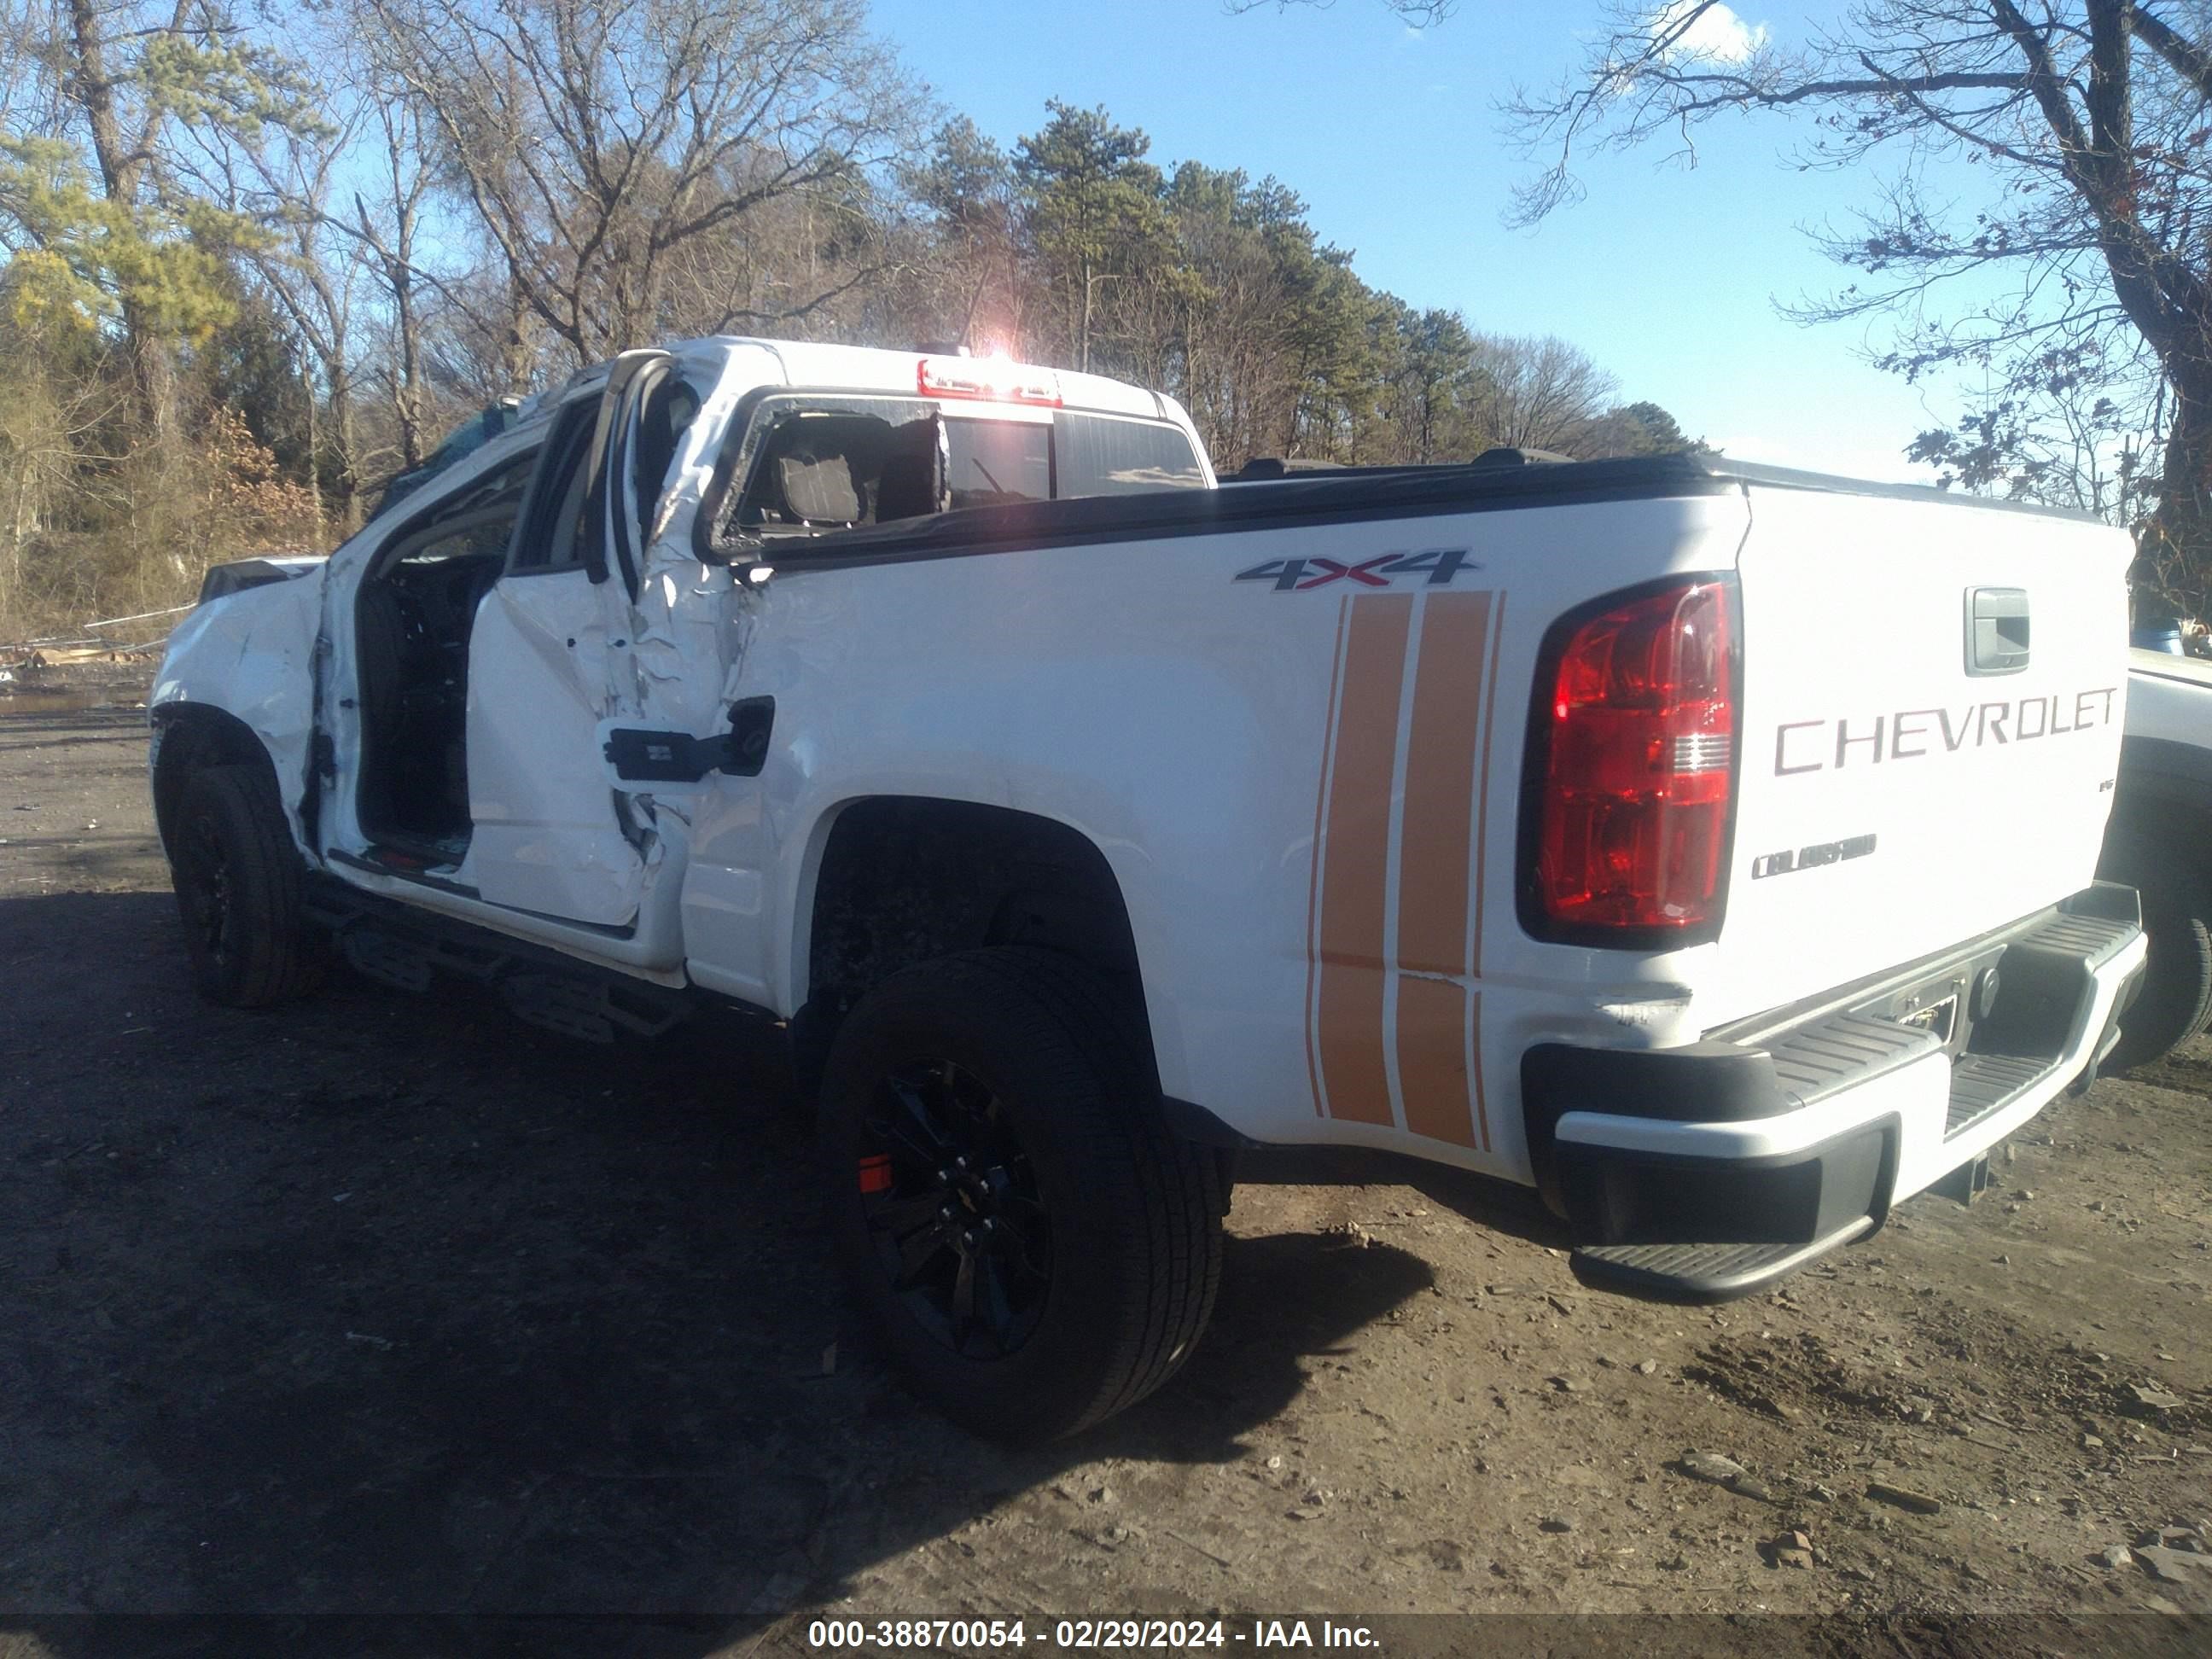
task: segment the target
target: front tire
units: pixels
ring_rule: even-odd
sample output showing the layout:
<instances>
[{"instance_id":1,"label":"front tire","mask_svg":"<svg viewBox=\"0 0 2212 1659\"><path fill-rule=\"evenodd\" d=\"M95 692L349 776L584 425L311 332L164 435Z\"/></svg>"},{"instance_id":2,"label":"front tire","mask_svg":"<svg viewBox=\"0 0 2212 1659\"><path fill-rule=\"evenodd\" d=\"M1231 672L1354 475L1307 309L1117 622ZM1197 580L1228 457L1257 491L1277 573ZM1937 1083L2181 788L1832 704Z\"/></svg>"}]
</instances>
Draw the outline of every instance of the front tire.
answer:
<instances>
[{"instance_id":1,"label":"front tire","mask_svg":"<svg viewBox=\"0 0 2212 1659\"><path fill-rule=\"evenodd\" d=\"M232 764L195 769L185 780L168 840L172 874L197 988L209 1000L241 1009L266 1006L302 996L319 987L327 969L328 940L305 916L301 860L289 835L274 779L263 765Z\"/></svg>"},{"instance_id":2,"label":"front tire","mask_svg":"<svg viewBox=\"0 0 2212 1659\"><path fill-rule=\"evenodd\" d=\"M1130 1022L1103 981L1068 958L1036 949L994 949L962 953L900 972L865 994L842 1023L831 1046L823 1089L823 1134L837 1252L852 1295L908 1385L928 1404L971 1431L996 1438L1034 1442L1073 1434L1134 1404L1166 1382L1195 1346L1212 1311L1222 1255L1218 1161L1168 1131Z\"/></svg>"},{"instance_id":3,"label":"front tire","mask_svg":"<svg viewBox=\"0 0 2212 1659\"><path fill-rule=\"evenodd\" d=\"M2212 1009L2212 884L2203 872L2162 842L2121 830L2108 839L2099 867L2100 877L2136 886L2140 895L2148 949L2142 987L2135 1002L2120 1018L2120 1036L2103 1069L2118 1073L2158 1060L2203 1027Z\"/></svg>"}]
</instances>

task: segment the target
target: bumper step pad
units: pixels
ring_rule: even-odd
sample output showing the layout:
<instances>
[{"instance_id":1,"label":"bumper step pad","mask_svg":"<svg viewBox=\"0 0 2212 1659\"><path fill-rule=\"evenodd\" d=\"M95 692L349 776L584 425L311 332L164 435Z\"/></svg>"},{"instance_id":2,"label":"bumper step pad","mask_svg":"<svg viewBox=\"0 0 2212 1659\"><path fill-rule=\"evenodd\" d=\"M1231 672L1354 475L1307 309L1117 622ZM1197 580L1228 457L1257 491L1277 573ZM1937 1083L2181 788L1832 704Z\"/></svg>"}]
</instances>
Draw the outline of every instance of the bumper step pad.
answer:
<instances>
[{"instance_id":1,"label":"bumper step pad","mask_svg":"<svg viewBox=\"0 0 2212 1659\"><path fill-rule=\"evenodd\" d=\"M1575 1249L1570 1265L1584 1283L1655 1299L1699 1303L1723 1301L1753 1293L1874 1229L1873 1218L1862 1215L1824 1238L1804 1243L1694 1243L1588 1246Z\"/></svg>"},{"instance_id":2,"label":"bumper step pad","mask_svg":"<svg viewBox=\"0 0 2212 1659\"><path fill-rule=\"evenodd\" d=\"M1952 1073L1945 1128L1946 1140L1960 1137L2051 1077L2062 1062L2061 1045L2053 1036L2048 1046L2020 1041L2021 1037L2063 1032L2072 1012L2094 994L2094 975L2136 938L2141 928L2132 918L2061 913L2009 945L2000 966L2007 983L2029 986L2032 1003L2043 1010L2030 1032L2007 1032L1992 1049L1972 1049L1958 1057Z\"/></svg>"},{"instance_id":3,"label":"bumper step pad","mask_svg":"<svg viewBox=\"0 0 2212 1659\"><path fill-rule=\"evenodd\" d=\"M1952 1070L1944 1137L1954 1139L2007 1105L2054 1072L2058 1063L2056 1057L1972 1054L1961 1056Z\"/></svg>"}]
</instances>

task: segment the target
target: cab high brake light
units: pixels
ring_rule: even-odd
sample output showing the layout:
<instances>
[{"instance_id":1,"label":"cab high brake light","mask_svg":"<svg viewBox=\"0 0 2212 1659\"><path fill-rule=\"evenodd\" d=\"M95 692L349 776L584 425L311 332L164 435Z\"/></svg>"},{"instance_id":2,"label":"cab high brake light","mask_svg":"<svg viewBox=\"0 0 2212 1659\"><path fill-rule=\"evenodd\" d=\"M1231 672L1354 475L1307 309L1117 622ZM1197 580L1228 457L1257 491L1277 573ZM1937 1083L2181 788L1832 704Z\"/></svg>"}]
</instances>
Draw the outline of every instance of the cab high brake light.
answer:
<instances>
[{"instance_id":1,"label":"cab high brake light","mask_svg":"<svg viewBox=\"0 0 2212 1659\"><path fill-rule=\"evenodd\" d=\"M1000 357L924 357L918 360L917 389L923 397L969 398L1060 407L1063 401L1056 375L1052 370L1016 363Z\"/></svg>"},{"instance_id":2,"label":"cab high brake light","mask_svg":"<svg viewBox=\"0 0 2212 1659\"><path fill-rule=\"evenodd\" d=\"M1735 779L1736 648L1733 579L1709 577L1605 599L1571 614L1551 631L1540 661L1523 809L1520 906L1524 927L1538 939L1624 948L1668 949L1710 939L1717 933L1723 908Z\"/></svg>"}]
</instances>

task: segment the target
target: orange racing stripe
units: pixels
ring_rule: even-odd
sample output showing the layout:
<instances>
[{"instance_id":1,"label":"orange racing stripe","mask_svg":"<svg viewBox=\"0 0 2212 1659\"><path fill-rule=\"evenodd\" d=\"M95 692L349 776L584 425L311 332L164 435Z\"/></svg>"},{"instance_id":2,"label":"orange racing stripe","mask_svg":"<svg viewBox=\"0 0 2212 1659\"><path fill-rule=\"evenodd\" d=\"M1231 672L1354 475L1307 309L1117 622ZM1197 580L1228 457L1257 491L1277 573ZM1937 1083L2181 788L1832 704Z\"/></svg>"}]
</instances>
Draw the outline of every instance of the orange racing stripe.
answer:
<instances>
[{"instance_id":1,"label":"orange racing stripe","mask_svg":"<svg viewBox=\"0 0 2212 1659\"><path fill-rule=\"evenodd\" d=\"M1495 717L1498 661L1503 645L1506 595L1501 592L1495 597L1496 643L1490 653L1489 686L1484 702L1482 749L1479 771L1480 790L1477 816L1475 868L1477 872L1474 903L1469 972L1479 975L1480 970L1483 908L1482 873L1486 868L1487 800L1492 734Z\"/></svg>"},{"instance_id":2,"label":"orange racing stripe","mask_svg":"<svg viewBox=\"0 0 2212 1659\"><path fill-rule=\"evenodd\" d=\"M1384 1045L1387 878L1396 739L1413 603L1411 594L1364 597L1349 607L1340 706L1322 852L1317 1028L1321 1078L1328 1113L1334 1117L1389 1127L1393 1120Z\"/></svg>"},{"instance_id":3,"label":"orange racing stripe","mask_svg":"<svg viewBox=\"0 0 2212 1659\"><path fill-rule=\"evenodd\" d=\"M1339 614L1332 654L1327 726L1316 801L1307 920L1307 972L1304 1005L1306 1047L1310 1077L1316 1115L1328 1115L1319 1067L1315 1000L1316 979L1319 961L1317 927L1329 761L1334 752L1340 712L1338 696L1340 685L1345 630L1350 600L1346 598L1339 600Z\"/></svg>"},{"instance_id":4,"label":"orange racing stripe","mask_svg":"<svg viewBox=\"0 0 2212 1659\"><path fill-rule=\"evenodd\" d=\"M1466 1036L1471 993L1458 981L1407 975L1398 979L1396 1036L1401 1087L1407 1128L1416 1134L1468 1147L1476 1144L1470 1113Z\"/></svg>"},{"instance_id":5,"label":"orange racing stripe","mask_svg":"<svg viewBox=\"0 0 2212 1659\"><path fill-rule=\"evenodd\" d=\"M1452 975L1468 973L1469 871L1483 689L1492 595L1471 592L1431 595L1424 606L1413 701L1401 834L1397 961L1400 968Z\"/></svg>"},{"instance_id":6,"label":"orange racing stripe","mask_svg":"<svg viewBox=\"0 0 2212 1659\"><path fill-rule=\"evenodd\" d=\"M1484 917L1484 882L1487 869L1487 797L1497 705L1498 666L1504 643L1506 593L1498 592L1494 611L1495 628L1490 653L1488 687L1484 699L1474 866L1475 872L1468 946L1468 970L1471 979L1480 981ZM1489 1152L1492 1146L1480 1060L1480 991L1475 992L1471 1007L1468 1046L1474 1059L1475 1111L1481 1149Z\"/></svg>"},{"instance_id":7,"label":"orange racing stripe","mask_svg":"<svg viewBox=\"0 0 2212 1659\"><path fill-rule=\"evenodd\" d=\"M1479 1053L1479 969L1487 787L1504 595L1480 592L1365 596L1340 604L1310 875L1305 1030L1309 1073L1317 1114L1388 1127L1394 1121L1389 1062L1395 1062L1398 1109L1409 1132L1465 1147L1491 1147ZM1390 836L1393 794L1403 791L1396 848ZM1407 654L1418 624L1419 654L1408 676ZM1401 732L1407 744L1402 772L1395 752ZM1396 950L1386 948L1394 910Z\"/></svg>"},{"instance_id":8,"label":"orange racing stripe","mask_svg":"<svg viewBox=\"0 0 2212 1659\"><path fill-rule=\"evenodd\" d=\"M1412 699L1399 863L1397 1041L1401 1095L1407 1128L1417 1133L1472 1148L1477 1142L1465 1038L1471 993L1459 981L1470 974L1470 862L1474 855L1475 799L1492 608L1490 592L1434 594L1425 598ZM1451 975L1451 980L1414 977L1414 974Z\"/></svg>"}]
</instances>

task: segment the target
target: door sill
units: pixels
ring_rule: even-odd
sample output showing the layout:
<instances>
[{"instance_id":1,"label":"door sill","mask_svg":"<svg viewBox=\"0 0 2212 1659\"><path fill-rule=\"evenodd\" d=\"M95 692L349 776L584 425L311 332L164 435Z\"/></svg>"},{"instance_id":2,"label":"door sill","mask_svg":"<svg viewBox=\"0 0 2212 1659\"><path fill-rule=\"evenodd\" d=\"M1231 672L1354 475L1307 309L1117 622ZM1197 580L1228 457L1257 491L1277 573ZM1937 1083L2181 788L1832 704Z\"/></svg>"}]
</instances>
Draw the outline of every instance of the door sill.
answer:
<instances>
[{"instance_id":1,"label":"door sill","mask_svg":"<svg viewBox=\"0 0 2212 1659\"><path fill-rule=\"evenodd\" d=\"M377 856L381 846L373 843L363 856L337 848L330 851L326 855L331 861L380 876L404 880L462 897L482 901L477 888L433 874L428 870L396 862L388 862ZM416 855L395 848L405 859Z\"/></svg>"},{"instance_id":2,"label":"door sill","mask_svg":"<svg viewBox=\"0 0 2212 1659\"><path fill-rule=\"evenodd\" d=\"M494 914L522 918L612 941L626 941L635 937L637 927L636 920L620 925L601 924L497 902L485 898L478 888L420 871L378 861L374 856L376 849L373 845L367 857L334 849L326 855L332 861L377 876L404 881L480 904Z\"/></svg>"}]
</instances>

